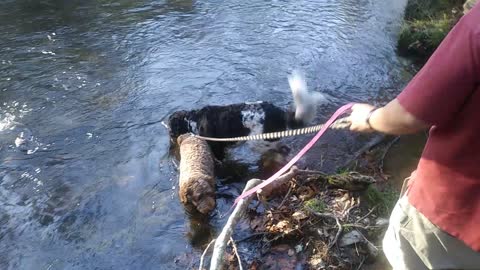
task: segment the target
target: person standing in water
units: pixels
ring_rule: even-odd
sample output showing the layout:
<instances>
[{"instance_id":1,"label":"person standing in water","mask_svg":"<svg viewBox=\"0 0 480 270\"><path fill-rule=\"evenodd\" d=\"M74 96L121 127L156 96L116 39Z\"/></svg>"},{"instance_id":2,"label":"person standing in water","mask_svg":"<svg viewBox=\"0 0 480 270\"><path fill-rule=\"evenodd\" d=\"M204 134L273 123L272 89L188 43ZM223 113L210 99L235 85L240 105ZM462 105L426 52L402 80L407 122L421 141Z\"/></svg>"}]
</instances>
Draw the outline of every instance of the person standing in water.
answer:
<instances>
[{"instance_id":1,"label":"person standing in water","mask_svg":"<svg viewBox=\"0 0 480 270\"><path fill-rule=\"evenodd\" d=\"M385 106L377 108L368 104L356 104L352 107L351 120L351 130L362 132L378 132L397 135L408 134L430 129L429 137L416 170L411 175L406 192L400 198L391 214L390 223L383 241L384 253L395 270L406 269L418 270L425 269L480 269L480 24L480 5L477 4L471 11L464 15L446 37L425 65L398 96Z\"/></svg>"}]
</instances>

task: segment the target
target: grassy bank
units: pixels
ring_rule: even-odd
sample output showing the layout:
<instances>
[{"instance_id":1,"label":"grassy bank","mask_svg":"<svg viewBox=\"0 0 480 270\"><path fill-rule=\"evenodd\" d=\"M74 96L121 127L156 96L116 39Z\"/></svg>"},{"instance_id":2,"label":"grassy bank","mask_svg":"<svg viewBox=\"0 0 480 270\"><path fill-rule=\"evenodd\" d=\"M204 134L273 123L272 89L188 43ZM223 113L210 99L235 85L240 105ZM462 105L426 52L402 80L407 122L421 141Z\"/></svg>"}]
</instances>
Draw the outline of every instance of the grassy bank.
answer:
<instances>
[{"instance_id":1,"label":"grassy bank","mask_svg":"<svg viewBox=\"0 0 480 270\"><path fill-rule=\"evenodd\" d=\"M447 34L463 15L463 10L464 0L409 0L405 12L405 21L402 27L398 42L398 50L401 55L408 56L412 56L427 59L435 50Z\"/></svg>"}]
</instances>

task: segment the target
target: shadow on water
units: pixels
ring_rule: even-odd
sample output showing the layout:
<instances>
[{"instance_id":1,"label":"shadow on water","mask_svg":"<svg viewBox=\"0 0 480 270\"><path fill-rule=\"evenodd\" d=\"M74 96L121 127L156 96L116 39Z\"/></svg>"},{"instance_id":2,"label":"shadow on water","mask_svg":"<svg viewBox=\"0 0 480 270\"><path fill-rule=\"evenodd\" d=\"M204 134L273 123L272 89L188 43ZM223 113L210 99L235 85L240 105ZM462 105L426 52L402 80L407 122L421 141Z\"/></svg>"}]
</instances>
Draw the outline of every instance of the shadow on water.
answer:
<instances>
[{"instance_id":1,"label":"shadow on water","mask_svg":"<svg viewBox=\"0 0 480 270\"><path fill-rule=\"evenodd\" d=\"M117 1L107 0L103 1L95 0L74 0L70 1L64 0L20 0L16 1L8 1L3 5L8 6L8 10L3 15L4 21L15 21L18 31L24 33L53 30L59 27L77 27L88 32L89 27L96 25L101 27L103 23L113 24L117 27L127 26L133 23L140 23L146 20L171 12L190 13L194 11L194 0L168 0L155 3L146 0L140 1L135 1L127 0Z\"/></svg>"},{"instance_id":2,"label":"shadow on water","mask_svg":"<svg viewBox=\"0 0 480 270\"><path fill-rule=\"evenodd\" d=\"M161 122L175 110L192 109L208 105L264 100L286 107L292 104L286 76L293 68L300 67L306 71L310 89L327 94L330 102L321 106L317 121L322 122L340 105L350 101L384 100L396 94L404 84L403 67L395 53L396 39L405 1L272 1L150 1L112 1L9 0L0 2L0 168L0 269L186 269L180 261L196 264L205 244L226 220L218 214L225 213L231 205L233 198L243 190L243 183L237 179L219 179L219 189L224 193L217 199L218 213L207 222L188 218L179 202L176 190L178 174L169 152L168 134ZM320 141L306 160L321 156L318 161L325 170L334 170L336 165L358 149L358 143L345 132L333 132ZM258 153L252 154L249 149L240 151L238 175L256 171ZM294 154L308 138L285 139Z\"/></svg>"}]
</instances>

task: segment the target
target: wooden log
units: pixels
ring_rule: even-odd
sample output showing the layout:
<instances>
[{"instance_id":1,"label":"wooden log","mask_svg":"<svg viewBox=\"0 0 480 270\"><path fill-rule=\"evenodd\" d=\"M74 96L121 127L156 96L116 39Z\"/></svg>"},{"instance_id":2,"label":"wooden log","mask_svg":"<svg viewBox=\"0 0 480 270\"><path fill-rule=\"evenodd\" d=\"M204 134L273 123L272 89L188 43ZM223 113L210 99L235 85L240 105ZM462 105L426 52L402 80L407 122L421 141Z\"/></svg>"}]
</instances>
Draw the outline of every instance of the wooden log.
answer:
<instances>
[{"instance_id":1,"label":"wooden log","mask_svg":"<svg viewBox=\"0 0 480 270\"><path fill-rule=\"evenodd\" d=\"M180 164L179 168L180 172L179 181L179 195L180 199L187 211L192 212L196 211L205 215L210 213L216 207L215 196L215 187L214 164L213 155L207 143L203 140L194 137L188 134L185 134L178 137L177 141L180 148Z\"/></svg>"}]
</instances>

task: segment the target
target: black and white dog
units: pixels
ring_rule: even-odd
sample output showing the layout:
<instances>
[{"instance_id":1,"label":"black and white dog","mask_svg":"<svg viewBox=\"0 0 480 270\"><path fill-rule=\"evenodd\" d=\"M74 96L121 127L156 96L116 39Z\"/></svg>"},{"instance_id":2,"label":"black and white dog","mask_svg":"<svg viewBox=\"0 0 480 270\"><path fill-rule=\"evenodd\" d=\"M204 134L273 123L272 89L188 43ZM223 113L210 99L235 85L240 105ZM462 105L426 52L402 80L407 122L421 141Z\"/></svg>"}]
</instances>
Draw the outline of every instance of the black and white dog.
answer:
<instances>
[{"instance_id":1,"label":"black and white dog","mask_svg":"<svg viewBox=\"0 0 480 270\"><path fill-rule=\"evenodd\" d=\"M295 106L294 110L285 110L274 105L268 102L240 103L223 106L207 106L201 109L188 111L178 111L172 114L169 118L168 124L171 139L175 142L177 137L183 134L191 132L203 136L224 138L250 135L264 133L281 131L289 129L298 128L310 124L315 116L317 106L325 101L324 95L317 93L309 93L307 89L307 85L303 75L298 72L293 72L288 78L294 101ZM225 147L233 143L227 143L209 142L213 152L218 159L223 159Z\"/></svg>"}]
</instances>

